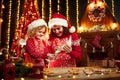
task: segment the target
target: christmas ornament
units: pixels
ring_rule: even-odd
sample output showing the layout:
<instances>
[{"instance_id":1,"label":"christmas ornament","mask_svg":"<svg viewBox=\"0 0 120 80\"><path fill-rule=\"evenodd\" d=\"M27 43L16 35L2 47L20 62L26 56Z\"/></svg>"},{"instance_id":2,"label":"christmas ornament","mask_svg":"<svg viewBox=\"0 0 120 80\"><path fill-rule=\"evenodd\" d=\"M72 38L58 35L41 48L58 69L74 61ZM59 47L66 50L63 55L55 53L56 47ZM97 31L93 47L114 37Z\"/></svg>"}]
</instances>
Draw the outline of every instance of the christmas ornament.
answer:
<instances>
[{"instance_id":1,"label":"christmas ornament","mask_svg":"<svg viewBox=\"0 0 120 80\"><path fill-rule=\"evenodd\" d=\"M99 22L103 20L105 16L105 8L100 6L96 6L88 12L88 17L90 20L91 21L95 22Z\"/></svg>"}]
</instances>

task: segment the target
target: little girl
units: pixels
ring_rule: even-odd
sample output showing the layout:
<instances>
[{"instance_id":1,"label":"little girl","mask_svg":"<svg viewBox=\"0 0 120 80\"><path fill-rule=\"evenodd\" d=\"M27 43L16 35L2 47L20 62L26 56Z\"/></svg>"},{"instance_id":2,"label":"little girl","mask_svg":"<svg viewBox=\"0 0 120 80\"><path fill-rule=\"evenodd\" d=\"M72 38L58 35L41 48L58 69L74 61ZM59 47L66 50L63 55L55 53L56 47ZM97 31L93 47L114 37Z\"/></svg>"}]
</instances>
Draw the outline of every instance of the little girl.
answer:
<instances>
[{"instance_id":1,"label":"little girl","mask_svg":"<svg viewBox=\"0 0 120 80\"><path fill-rule=\"evenodd\" d=\"M29 63L33 63L34 64L38 63L45 67L45 62L44 62L46 57L48 56L46 56L49 49L47 49L47 41L48 37L47 34L48 36L47 30L48 32L47 27L47 23L42 19L37 19L39 20L35 20L32 22L27 26L28 28L27 33L27 37L28 37L26 42L25 51L26 51L25 58L25 64Z\"/></svg>"}]
</instances>

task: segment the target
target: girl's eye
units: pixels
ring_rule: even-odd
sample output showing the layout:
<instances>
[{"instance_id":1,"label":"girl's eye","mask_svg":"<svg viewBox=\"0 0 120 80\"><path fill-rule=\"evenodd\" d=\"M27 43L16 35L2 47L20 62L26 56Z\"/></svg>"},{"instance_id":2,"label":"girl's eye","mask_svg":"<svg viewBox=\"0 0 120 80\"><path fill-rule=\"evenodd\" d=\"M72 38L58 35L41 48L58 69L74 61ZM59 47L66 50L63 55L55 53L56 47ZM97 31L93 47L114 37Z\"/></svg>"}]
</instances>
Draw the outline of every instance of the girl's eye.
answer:
<instances>
[{"instance_id":1,"label":"girl's eye","mask_svg":"<svg viewBox=\"0 0 120 80\"><path fill-rule=\"evenodd\" d=\"M58 31L60 28L57 28Z\"/></svg>"},{"instance_id":2,"label":"girl's eye","mask_svg":"<svg viewBox=\"0 0 120 80\"><path fill-rule=\"evenodd\" d=\"M45 32L42 33L45 34Z\"/></svg>"},{"instance_id":3,"label":"girl's eye","mask_svg":"<svg viewBox=\"0 0 120 80\"><path fill-rule=\"evenodd\" d=\"M42 33L40 30L39 33Z\"/></svg>"}]
</instances>

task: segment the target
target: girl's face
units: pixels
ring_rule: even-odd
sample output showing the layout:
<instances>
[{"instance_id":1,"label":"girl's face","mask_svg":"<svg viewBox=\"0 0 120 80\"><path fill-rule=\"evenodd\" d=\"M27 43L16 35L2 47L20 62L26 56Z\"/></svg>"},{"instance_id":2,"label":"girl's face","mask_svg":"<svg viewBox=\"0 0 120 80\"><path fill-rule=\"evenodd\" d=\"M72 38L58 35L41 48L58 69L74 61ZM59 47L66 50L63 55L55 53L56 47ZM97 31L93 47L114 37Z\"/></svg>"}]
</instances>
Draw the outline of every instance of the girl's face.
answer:
<instances>
[{"instance_id":1,"label":"girl's face","mask_svg":"<svg viewBox=\"0 0 120 80\"><path fill-rule=\"evenodd\" d=\"M40 39L44 36L46 32L46 28L45 27L41 27L41 29L40 27L38 31L36 31L36 36L35 34L36 38Z\"/></svg>"},{"instance_id":2,"label":"girl's face","mask_svg":"<svg viewBox=\"0 0 120 80\"><path fill-rule=\"evenodd\" d=\"M61 37L63 33L63 26L58 25L54 25L52 28L53 34L54 32L56 36Z\"/></svg>"}]
</instances>

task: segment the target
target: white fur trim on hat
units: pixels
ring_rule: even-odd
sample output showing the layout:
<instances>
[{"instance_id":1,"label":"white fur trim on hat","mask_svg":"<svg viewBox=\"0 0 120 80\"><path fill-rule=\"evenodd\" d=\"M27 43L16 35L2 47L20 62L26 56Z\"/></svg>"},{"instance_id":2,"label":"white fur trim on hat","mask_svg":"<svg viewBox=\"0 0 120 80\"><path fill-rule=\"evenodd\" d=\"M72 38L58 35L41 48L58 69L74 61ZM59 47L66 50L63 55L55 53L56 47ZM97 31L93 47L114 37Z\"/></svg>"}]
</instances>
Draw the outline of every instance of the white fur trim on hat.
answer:
<instances>
[{"instance_id":1,"label":"white fur trim on hat","mask_svg":"<svg viewBox=\"0 0 120 80\"><path fill-rule=\"evenodd\" d=\"M55 25L60 25L66 27L68 27L68 24L66 20L64 19L57 18L53 18L48 22L49 28L51 28Z\"/></svg>"},{"instance_id":2,"label":"white fur trim on hat","mask_svg":"<svg viewBox=\"0 0 120 80\"><path fill-rule=\"evenodd\" d=\"M42 19L37 19L39 20L35 20L28 25L27 28L28 26L28 31L32 30L32 29L37 27L40 26L44 25L47 26L47 23Z\"/></svg>"},{"instance_id":3,"label":"white fur trim on hat","mask_svg":"<svg viewBox=\"0 0 120 80\"><path fill-rule=\"evenodd\" d=\"M74 26L71 26L71 28L69 30L70 33L74 33L76 30Z\"/></svg>"}]
</instances>

